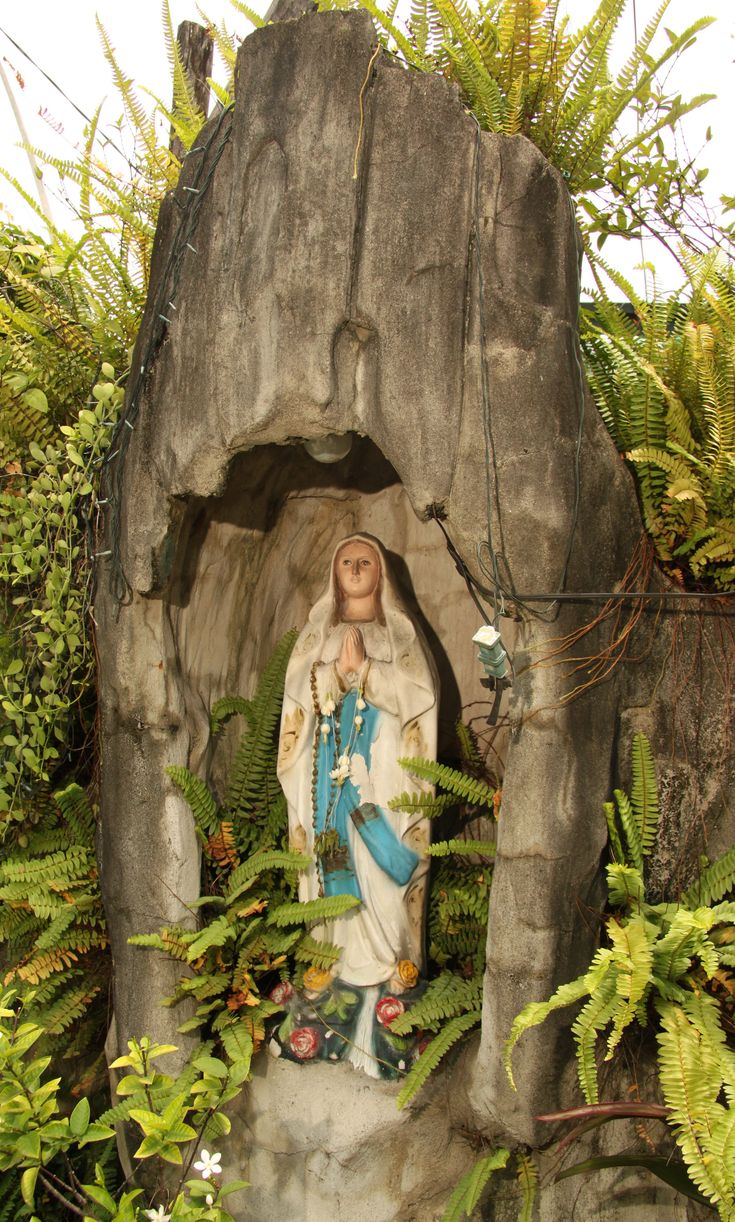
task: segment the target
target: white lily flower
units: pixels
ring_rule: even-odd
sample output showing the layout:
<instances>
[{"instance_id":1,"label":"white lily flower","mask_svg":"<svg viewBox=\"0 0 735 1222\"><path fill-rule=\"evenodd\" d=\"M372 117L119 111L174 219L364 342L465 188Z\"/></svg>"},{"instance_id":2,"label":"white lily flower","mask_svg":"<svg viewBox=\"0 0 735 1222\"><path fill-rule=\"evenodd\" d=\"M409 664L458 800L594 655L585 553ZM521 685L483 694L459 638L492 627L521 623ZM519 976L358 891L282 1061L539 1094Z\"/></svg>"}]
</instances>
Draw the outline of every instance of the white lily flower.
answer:
<instances>
[{"instance_id":1,"label":"white lily flower","mask_svg":"<svg viewBox=\"0 0 735 1222\"><path fill-rule=\"evenodd\" d=\"M214 1198L212 1194L207 1194L205 1198L205 1202L208 1206L212 1206L214 1203Z\"/></svg>"},{"instance_id":2,"label":"white lily flower","mask_svg":"<svg viewBox=\"0 0 735 1222\"><path fill-rule=\"evenodd\" d=\"M329 721L322 721L320 728L322 737L325 741L329 735L331 727Z\"/></svg>"},{"instance_id":3,"label":"white lily flower","mask_svg":"<svg viewBox=\"0 0 735 1222\"><path fill-rule=\"evenodd\" d=\"M359 710L364 710L366 707L366 703L364 699L360 696L356 702L356 708Z\"/></svg>"},{"instance_id":4,"label":"white lily flower","mask_svg":"<svg viewBox=\"0 0 735 1222\"><path fill-rule=\"evenodd\" d=\"M354 725L358 730L363 724L363 717L357 714L354 718Z\"/></svg>"},{"instance_id":5,"label":"white lily flower","mask_svg":"<svg viewBox=\"0 0 735 1222\"><path fill-rule=\"evenodd\" d=\"M330 693L321 708L322 714L327 716L331 715L335 712L336 704Z\"/></svg>"},{"instance_id":6,"label":"white lily flower","mask_svg":"<svg viewBox=\"0 0 735 1222\"><path fill-rule=\"evenodd\" d=\"M193 1164L195 1170L199 1171L203 1179L207 1179L214 1175L221 1174L221 1169L220 1162L222 1157L220 1153L214 1152L210 1155L206 1149L202 1148L200 1155L200 1159Z\"/></svg>"},{"instance_id":7,"label":"white lily flower","mask_svg":"<svg viewBox=\"0 0 735 1222\"><path fill-rule=\"evenodd\" d=\"M155 1210L151 1209L144 1211L146 1218L150 1220L150 1222L170 1222L170 1214L166 1213L163 1205L161 1205Z\"/></svg>"}]
</instances>

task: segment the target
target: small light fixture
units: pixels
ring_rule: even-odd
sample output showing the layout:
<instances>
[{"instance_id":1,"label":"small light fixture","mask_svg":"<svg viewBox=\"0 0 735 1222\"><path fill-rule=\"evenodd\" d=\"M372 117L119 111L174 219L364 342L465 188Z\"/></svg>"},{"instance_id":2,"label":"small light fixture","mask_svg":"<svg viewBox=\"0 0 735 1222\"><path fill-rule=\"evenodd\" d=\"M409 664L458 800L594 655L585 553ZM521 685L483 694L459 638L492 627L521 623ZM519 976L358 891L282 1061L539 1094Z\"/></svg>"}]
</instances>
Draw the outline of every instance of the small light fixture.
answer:
<instances>
[{"instance_id":1,"label":"small light fixture","mask_svg":"<svg viewBox=\"0 0 735 1222\"><path fill-rule=\"evenodd\" d=\"M303 444L308 454L318 462L328 464L336 463L346 457L352 447L353 437L351 433L340 434L330 433L318 438L305 440Z\"/></svg>"},{"instance_id":2,"label":"small light fixture","mask_svg":"<svg viewBox=\"0 0 735 1222\"><path fill-rule=\"evenodd\" d=\"M507 677L509 666L507 654L502 644L500 633L490 625L485 625L476 632L472 639L479 647L478 657L488 677L496 679L503 679Z\"/></svg>"}]
</instances>

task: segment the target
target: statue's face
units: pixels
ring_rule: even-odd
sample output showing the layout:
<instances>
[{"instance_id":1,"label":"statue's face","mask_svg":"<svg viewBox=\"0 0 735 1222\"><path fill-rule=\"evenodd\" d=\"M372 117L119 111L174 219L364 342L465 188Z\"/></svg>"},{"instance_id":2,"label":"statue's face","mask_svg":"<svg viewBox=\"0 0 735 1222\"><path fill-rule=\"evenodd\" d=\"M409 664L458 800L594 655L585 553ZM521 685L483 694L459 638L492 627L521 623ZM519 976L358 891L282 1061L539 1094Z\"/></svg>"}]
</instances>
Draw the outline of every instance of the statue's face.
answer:
<instances>
[{"instance_id":1,"label":"statue's face","mask_svg":"<svg viewBox=\"0 0 735 1222\"><path fill-rule=\"evenodd\" d=\"M358 540L344 545L338 552L335 564L335 572L337 581L342 594L348 597L367 598L375 592L380 578L380 564L377 554L371 546Z\"/></svg>"}]
</instances>

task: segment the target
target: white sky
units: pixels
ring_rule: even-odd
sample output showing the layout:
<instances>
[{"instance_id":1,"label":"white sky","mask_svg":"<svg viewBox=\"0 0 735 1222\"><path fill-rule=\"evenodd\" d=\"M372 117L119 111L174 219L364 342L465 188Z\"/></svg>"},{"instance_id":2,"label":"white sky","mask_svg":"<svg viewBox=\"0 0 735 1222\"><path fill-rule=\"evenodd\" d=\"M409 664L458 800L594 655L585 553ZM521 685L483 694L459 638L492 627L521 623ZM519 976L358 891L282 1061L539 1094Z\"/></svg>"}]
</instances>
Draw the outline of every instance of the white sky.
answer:
<instances>
[{"instance_id":1,"label":"white sky","mask_svg":"<svg viewBox=\"0 0 735 1222\"><path fill-rule=\"evenodd\" d=\"M168 100L169 86L159 3L149 0L70 0L63 4L55 0L0 0L0 56L27 126L31 142L62 156L69 156L82 131L83 121L63 97L5 36L13 38L83 111L90 115L104 97L109 98L102 115L112 125L118 117L120 108L101 49L94 18L97 12L117 52L118 62L127 75ZM718 101L709 103L688 120L686 139L691 154L701 147L708 124L714 136L703 152L702 163L711 169L706 188L712 205L716 205L721 194L735 194L735 175L732 170L734 143L731 131L735 102L735 3L731 0L672 0L663 24L679 33L699 15L716 16L716 24L703 32L667 84L687 98L702 92L718 93ZM4 89L0 88L0 164L20 179L26 190L33 191L32 180L25 153L14 147L20 136ZM658 6L658 0L630 0L619 34L619 58L624 59L633 40L634 10L640 32ZM202 9L217 24L224 18L228 27L244 35L250 26L227 0L203 0ZM641 245L607 242L607 258L628 273L641 258ZM11 213L21 224L29 222L25 207L8 184L0 180L0 215ZM174 28L184 19L201 20L195 0L169 0ZM595 11L597 0L561 0L576 26ZM672 288L679 281L673 264L667 268L662 251L646 249L646 256L657 264L665 287ZM63 224L63 208L51 196L56 224ZM264 11L269 0L251 0L252 7ZM46 172L49 191L53 190L53 172ZM21 74L25 86L20 89L14 73ZM53 121L63 127L61 135L50 125ZM45 109L47 121L38 114Z\"/></svg>"}]
</instances>

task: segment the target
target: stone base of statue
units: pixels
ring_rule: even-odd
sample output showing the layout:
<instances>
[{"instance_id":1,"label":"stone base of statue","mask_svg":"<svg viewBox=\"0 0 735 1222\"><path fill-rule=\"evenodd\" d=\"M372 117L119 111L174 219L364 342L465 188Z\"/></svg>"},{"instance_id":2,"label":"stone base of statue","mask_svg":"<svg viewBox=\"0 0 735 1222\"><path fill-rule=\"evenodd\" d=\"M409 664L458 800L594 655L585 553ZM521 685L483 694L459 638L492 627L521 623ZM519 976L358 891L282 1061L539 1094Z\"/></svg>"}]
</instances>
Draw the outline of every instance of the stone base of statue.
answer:
<instances>
[{"instance_id":1,"label":"stone base of statue","mask_svg":"<svg viewBox=\"0 0 735 1222\"><path fill-rule=\"evenodd\" d=\"M449 1056L447 1070L434 1073L414 1101L400 1111L395 1103L401 1083L374 1080L344 1061L334 1064L316 1061L306 1069L285 1059L259 1055L253 1061L253 1078L231 1108L232 1132L218 1141L226 1173L230 1164L251 1186L226 1200L237 1222L269 1222L281 1218L307 1222L349 1218L351 1222L439 1222L455 1185L478 1156L468 1133L470 1114L461 1083L469 1078L463 1057L475 1054L476 1042L472 1040L458 1057Z\"/></svg>"}]
</instances>

